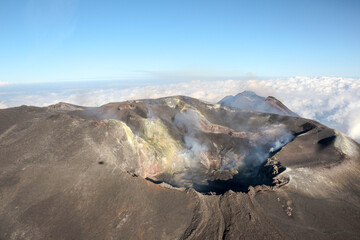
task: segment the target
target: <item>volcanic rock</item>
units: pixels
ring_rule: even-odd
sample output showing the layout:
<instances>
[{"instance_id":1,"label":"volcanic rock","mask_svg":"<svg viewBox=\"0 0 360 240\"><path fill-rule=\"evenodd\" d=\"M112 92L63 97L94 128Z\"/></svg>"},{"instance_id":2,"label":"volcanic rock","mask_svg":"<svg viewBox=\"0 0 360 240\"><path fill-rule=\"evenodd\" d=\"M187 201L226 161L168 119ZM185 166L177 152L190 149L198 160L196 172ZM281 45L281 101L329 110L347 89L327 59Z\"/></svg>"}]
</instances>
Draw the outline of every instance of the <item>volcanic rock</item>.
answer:
<instances>
[{"instance_id":1,"label":"volcanic rock","mask_svg":"<svg viewBox=\"0 0 360 240\"><path fill-rule=\"evenodd\" d=\"M296 117L242 110L218 104L210 104L189 97L177 96L167 98L110 103L96 108L89 108L64 104L41 108L25 106L0 110L0 239L360 239L360 145L342 133L312 120Z\"/></svg>"},{"instance_id":2,"label":"volcanic rock","mask_svg":"<svg viewBox=\"0 0 360 240\"><path fill-rule=\"evenodd\" d=\"M300 117L295 113L288 108L280 101L273 96L269 96L266 98L259 96L255 93L251 91L245 91L234 96L230 95L225 97L217 103L227 106L246 110L283 115L287 116Z\"/></svg>"}]
</instances>

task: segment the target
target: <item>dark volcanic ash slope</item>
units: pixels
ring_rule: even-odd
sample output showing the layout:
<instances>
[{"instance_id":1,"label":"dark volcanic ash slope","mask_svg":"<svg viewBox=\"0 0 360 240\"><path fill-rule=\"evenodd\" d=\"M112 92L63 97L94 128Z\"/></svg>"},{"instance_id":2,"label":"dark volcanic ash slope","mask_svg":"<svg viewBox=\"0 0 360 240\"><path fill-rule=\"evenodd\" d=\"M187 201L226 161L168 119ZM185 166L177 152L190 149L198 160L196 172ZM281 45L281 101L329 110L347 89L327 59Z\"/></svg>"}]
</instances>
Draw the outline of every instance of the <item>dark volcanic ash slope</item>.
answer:
<instances>
[{"instance_id":1,"label":"dark volcanic ash slope","mask_svg":"<svg viewBox=\"0 0 360 240\"><path fill-rule=\"evenodd\" d=\"M0 239L341 239L358 239L360 235L360 188L359 145L339 132L308 119L232 109L218 104L208 104L195 99L180 96L151 100L130 101L119 103L111 103L98 108L85 108L62 103L45 108L23 107L0 110Z\"/></svg>"},{"instance_id":2,"label":"dark volcanic ash slope","mask_svg":"<svg viewBox=\"0 0 360 240\"><path fill-rule=\"evenodd\" d=\"M296 113L293 112L288 108L280 101L274 97L268 96L267 98L259 96L255 93L251 91L245 91L234 96L230 95L225 97L217 103L227 106L240 109L260 112L277 114L282 115L288 116L299 117Z\"/></svg>"}]
</instances>

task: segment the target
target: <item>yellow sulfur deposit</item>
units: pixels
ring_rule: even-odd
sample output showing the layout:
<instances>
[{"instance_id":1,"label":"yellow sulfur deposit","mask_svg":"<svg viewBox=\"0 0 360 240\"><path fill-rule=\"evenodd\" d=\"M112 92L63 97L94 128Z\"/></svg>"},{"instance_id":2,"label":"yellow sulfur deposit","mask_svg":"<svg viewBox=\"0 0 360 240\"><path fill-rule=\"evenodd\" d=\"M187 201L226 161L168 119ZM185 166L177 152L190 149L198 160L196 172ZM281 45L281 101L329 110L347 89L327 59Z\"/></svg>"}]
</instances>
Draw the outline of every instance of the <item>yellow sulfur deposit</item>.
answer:
<instances>
[{"instance_id":1,"label":"yellow sulfur deposit","mask_svg":"<svg viewBox=\"0 0 360 240\"><path fill-rule=\"evenodd\" d=\"M134 140L134 135L132 131L124 122L117 120L111 120L114 121L122 126L124 130L128 141L131 145L132 146L134 147L134 143L133 138Z\"/></svg>"},{"instance_id":2,"label":"yellow sulfur deposit","mask_svg":"<svg viewBox=\"0 0 360 240\"><path fill-rule=\"evenodd\" d=\"M183 158L179 157L179 153L182 149L182 145L172 138L172 137L169 133L167 127L158 119L144 119L144 139L147 144L152 150L156 152L157 160L167 171L172 171L175 165L179 165L175 163L180 163L185 161Z\"/></svg>"},{"instance_id":3,"label":"yellow sulfur deposit","mask_svg":"<svg viewBox=\"0 0 360 240\"><path fill-rule=\"evenodd\" d=\"M136 136L128 126L124 122L117 120L112 120L122 127L125 132L127 140L136 152L139 157L139 162L142 167L143 177L153 176L163 172L167 172L172 173L183 169L186 165L187 160L180 153L183 149L180 143L173 139L169 133L167 127L158 119L144 119L144 132L142 137Z\"/></svg>"}]
</instances>

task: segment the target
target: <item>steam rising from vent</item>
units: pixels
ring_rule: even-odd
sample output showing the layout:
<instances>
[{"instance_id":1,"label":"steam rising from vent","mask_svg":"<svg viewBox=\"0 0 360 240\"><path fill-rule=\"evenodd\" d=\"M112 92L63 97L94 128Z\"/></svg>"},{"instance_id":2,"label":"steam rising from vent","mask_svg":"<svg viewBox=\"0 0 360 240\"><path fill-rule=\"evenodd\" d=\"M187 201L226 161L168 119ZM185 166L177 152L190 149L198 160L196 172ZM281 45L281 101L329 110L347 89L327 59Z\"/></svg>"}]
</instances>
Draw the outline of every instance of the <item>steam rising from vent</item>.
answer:
<instances>
[{"instance_id":1,"label":"steam rising from vent","mask_svg":"<svg viewBox=\"0 0 360 240\"><path fill-rule=\"evenodd\" d=\"M194 109L185 109L174 116L173 122L177 128L184 132L183 142L185 149L180 152L180 156L185 158L189 165L185 166L183 171L176 171L175 175L165 177L166 181L174 186L187 187L193 187L201 191L202 186L207 186L210 179L217 180L215 179L229 180L240 174L245 178L255 178L259 173L259 167L265 163L269 157L273 155L294 138L292 134L281 124L275 124L261 127L257 127L250 119L246 126L239 124L233 129L209 122L203 114ZM213 141L209 140L211 138L225 139L220 146ZM243 179L240 181L248 181Z\"/></svg>"},{"instance_id":2,"label":"steam rising from vent","mask_svg":"<svg viewBox=\"0 0 360 240\"><path fill-rule=\"evenodd\" d=\"M259 132L263 134L262 143L266 143L263 145L256 145L251 148L251 150L244 160L240 168L245 169L251 172L251 169L259 166L265 162L269 158L276 154L281 148L294 139L294 136L281 125L276 125L271 127L266 127L266 129L261 129Z\"/></svg>"},{"instance_id":3,"label":"steam rising from vent","mask_svg":"<svg viewBox=\"0 0 360 240\"><path fill-rule=\"evenodd\" d=\"M204 144L203 144L197 139L191 136L188 136L188 135L184 137L184 141L187 148L191 153L191 155L195 157L196 158L200 156L202 154L208 151L208 147Z\"/></svg>"},{"instance_id":4,"label":"steam rising from vent","mask_svg":"<svg viewBox=\"0 0 360 240\"><path fill-rule=\"evenodd\" d=\"M154 118L154 114L152 108L150 107L148 102L146 100L145 102L145 106L147 110L147 118L151 119Z\"/></svg>"},{"instance_id":5,"label":"steam rising from vent","mask_svg":"<svg viewBox=\"0 0 360 240\"><path fill-rule=\"evenodd\" d=\"M186 148L181 154L182 156L186 158L187 162L189 162L192 167L196 167L201 163L206 166L210 165L206 162L207 158L206 155L209 149L208 145L195 136L199 133L198 125L199 123L199 116L192 110L190 109L183 112L184 113L179 113L175 116L174 121L175 126L185 131L185 134L183 138L184 143Z\"/></svg>"},{"instance_id":6,"label":"steam rising from vent","mask_svg":"<svg viewBox=\"0 0 360 240\"><path fill-rule=\"evenodd\" d=\"M221 192L228 187L220 187L220 190L213 189L213 185L218 185L220 181L227 185L229 180L234 182L229 185L234 190L246 190L248 186L263 184L265 180L269 183L272 175L262 171L265 163L286 144L293 139L293 135L281 124L269 122L270 115L238 112L229 110L220 106L216 108L208 108L209 104L201 103L194 103L180 97L175 97L170 100L165 98L162 106L160 99L155 103L145 100L122 103L117 106L118 111L115 115L121 122L122 127L126 126L131 133L127 134L128 141L138 156L141 169L141 176L157 182L164 182L177 187L191 187L201 192Z\"/></svg>"},{"instance_id":7,"label":"steam rising from vent","mask_svg":"<svg viewBox=\"0 0 360 240\"><path fill-rule=\"evenodd\" d=\"M290 133L281 138L276 140L273 144L273 147L270 148L270 153L273 153L279 150L280 149L294 138L293 137Z\"/></svg>"}]
</instances>

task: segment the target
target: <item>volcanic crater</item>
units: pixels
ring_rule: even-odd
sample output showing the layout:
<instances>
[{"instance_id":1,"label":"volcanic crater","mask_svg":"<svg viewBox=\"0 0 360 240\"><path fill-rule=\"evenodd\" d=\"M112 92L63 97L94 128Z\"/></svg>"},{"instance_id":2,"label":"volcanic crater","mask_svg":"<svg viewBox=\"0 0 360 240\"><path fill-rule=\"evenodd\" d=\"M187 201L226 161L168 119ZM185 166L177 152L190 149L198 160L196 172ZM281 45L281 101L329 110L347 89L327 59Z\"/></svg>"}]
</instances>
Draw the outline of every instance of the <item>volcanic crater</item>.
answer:
<instances>
[{"instance_id":1,"label":"volcanic crater","mask_svg":"<svg viewBox=\"0 0 360 240\"><path fill-rule=\"evenodd\" d=\"M120 104L108 104L99 109L88 109L73 112L72 114L100 121L104 120L116 122L125 129L127 139L138 156L140 165L140 169L125 169L134 176L140 176L156 184L165 183L177 188L192 188L203 194L222 194L229 190L236 192L248 192L250 186L265 190L274 189L284 185L289 181L285 176L278 176L286 169L274 156L299 132L291 132L286 125L280 123L279 115L255 113L246 111L235 111L225 106L209 104L189 98L180 96L153 100L128 101ZM306 124L301 128L300 132L308 131Z\"/></svg>"},{"instance_id":2,"label":"volcanic crater","mask_svg":"<svg viewBox=\"0 0 360 240\"><path fill-rule=\"evenodd\" d=\"M27 106L0 110L0 239L248 239L360 239L360 145L340 132L329 128L315 121L299 117L273 99L267 100L266 109L277 104L278 114L262 113L214 104L183 96L148 99L108 104L93 108L61 103L42 108Z\"/></svg>"}]
</instances>

